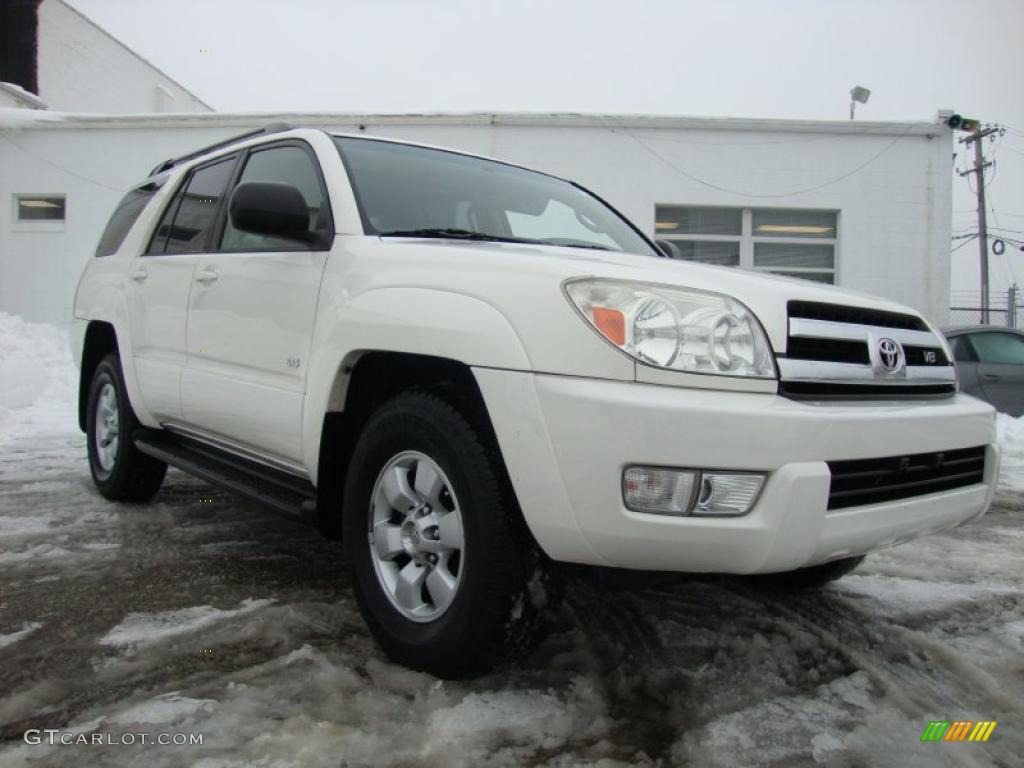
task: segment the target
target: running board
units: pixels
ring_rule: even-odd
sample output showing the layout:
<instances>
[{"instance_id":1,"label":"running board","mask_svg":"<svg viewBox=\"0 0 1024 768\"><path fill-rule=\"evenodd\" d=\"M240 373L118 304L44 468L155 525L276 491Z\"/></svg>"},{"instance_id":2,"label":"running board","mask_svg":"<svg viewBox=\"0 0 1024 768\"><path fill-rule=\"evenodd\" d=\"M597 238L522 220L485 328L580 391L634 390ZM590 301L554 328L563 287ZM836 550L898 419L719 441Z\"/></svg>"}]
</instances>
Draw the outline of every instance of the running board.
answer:
<instances>
[{"instance_id":1,"label":"running board","mask_svg":"<svg viewBox=\"0 0 1024 768\"><path fill-rule=\"evenodd\" d=\"M135 445L139 451L217 486L279 511L300 516L305 523L317 524L316 490L309 481L256 462L245 459L191 439L175 435L163 430L144 429L136 434Z\"/></svg>"}]
</instances>

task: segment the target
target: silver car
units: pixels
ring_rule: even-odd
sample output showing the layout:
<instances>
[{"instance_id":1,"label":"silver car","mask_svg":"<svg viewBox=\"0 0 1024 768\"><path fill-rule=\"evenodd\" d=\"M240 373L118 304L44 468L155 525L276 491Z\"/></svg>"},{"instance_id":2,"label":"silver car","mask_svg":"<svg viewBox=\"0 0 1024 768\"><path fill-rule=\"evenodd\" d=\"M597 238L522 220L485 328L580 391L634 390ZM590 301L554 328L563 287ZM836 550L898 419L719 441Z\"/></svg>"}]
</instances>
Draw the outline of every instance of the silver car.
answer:
<instances>
[{"instance_id":1,"label":"silver car","mask_svg":"<svg viewBox=\"0 0 1024 768\"><path fill-rule=\"evenodd\" d=\"M952 349L962 391L986 401L993 405L999 411L1017 417L1024 414L1024 332L1014 329L985 326L976 326L944 330Z\"/></svg>"}]
</instances>

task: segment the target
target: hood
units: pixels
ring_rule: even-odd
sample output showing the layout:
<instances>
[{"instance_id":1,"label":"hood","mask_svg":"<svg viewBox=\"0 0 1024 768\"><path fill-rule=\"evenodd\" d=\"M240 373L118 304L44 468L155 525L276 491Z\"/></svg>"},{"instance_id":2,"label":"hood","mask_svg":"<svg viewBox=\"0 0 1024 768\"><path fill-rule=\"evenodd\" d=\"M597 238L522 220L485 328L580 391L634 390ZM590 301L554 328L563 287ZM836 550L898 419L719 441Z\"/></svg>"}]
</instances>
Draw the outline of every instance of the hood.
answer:
<instances>
[{"instance_id":1,"label":"hood","mask_svg":"<svg viewBox=\"0 0 1024 768\"><path fill-rule=\"evenodd\" d=\"M533 278L545 276L562 282L566 279L588 277L618 279L709 291L727 295L743 303L759 318L776 352L785 351L788 331L787 303L792 300L816 302L901 313L923 318L920 313L904 305L871 295L809 281L730 267L722 267L656 257L569 247L542 246L515 243L387 238L384 242L388 245L400 246L403 251L415 250L443 271L453 270L486 271L498 280L528 273Z\"/></svg>"}]
</instances>

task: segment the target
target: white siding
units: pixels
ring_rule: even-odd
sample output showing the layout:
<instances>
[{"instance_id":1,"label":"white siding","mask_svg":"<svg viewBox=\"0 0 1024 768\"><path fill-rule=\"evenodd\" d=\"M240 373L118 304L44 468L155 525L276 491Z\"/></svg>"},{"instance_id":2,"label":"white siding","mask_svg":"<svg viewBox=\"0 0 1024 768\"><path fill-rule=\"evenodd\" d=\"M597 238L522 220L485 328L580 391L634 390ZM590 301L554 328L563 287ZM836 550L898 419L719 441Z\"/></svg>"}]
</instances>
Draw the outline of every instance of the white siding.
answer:
<instances>
[{"instance_id":1,"label":"white siding","mask_svg":"<svg viewBox=\"0 0 1024 768\"><path fill-rule=\"evenodd\" d=\"M210 112L210 108L187 90L61 0L43 0L39 8L37 68L39 95L53 110L98 113L200 112Z\"/></svg>"},{"instance_id":2,"label":"white siding","mask_svg":"<svg viewBox=\"0 0 1024 768\"><path fill-rule=\"evenodd\" d=\"M655 203L829 209L838 211L837 284L910 304L938 323L945 323L949 304L952 137L947 130L920 124L824 124L744 121L560 118L540 116L421 116L381 118L313 115L207 116L184 118L147 118L43 124L3 132L10 141L0 142L0 230L0 310L18 313L35 320L67 321L74 288L112 209L126 188L162 159L276 120L330 127L346 131L412 139L506 159L577 180L616 206L648 233L653 235ZM67 224L61 231L23 231L11 223L13 192L67 193ZM713 190L685 176L683 172L732 191Z\"/></svg>"}]
</instances>

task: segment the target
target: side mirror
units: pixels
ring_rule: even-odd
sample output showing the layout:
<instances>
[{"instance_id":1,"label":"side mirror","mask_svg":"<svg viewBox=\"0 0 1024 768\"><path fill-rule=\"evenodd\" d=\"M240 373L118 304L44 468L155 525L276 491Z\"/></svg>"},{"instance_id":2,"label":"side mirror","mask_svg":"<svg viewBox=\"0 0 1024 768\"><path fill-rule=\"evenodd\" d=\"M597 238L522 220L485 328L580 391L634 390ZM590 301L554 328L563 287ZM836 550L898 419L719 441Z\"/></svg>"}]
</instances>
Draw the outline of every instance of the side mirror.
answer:
<instances>
[{"instance_id":1,"label":"side mirror","mask_svg":"<svg viewBox=\"0 0 1024 768\"><path fill-rule=\"evenodd\" d=\"M301 193L296 187L285 183L271 182L245 182L236 187L230 200L229 211L232 225L239 230L253 233L297 240L307 243L316 243L320 234L309 231L310 212Z\"/></svg>"},{"instance_id":2,"label":"side mirror","mask_svg":"<svg viewBox=\"0 0 1024 768\"><path fill-rule=\"evenodd\" d=\"M675 243L667 240L658 239L654 241L661 252L665 257L672 259L681 259L682 257L681 253Z\"/></svg>"}]
</instances>

